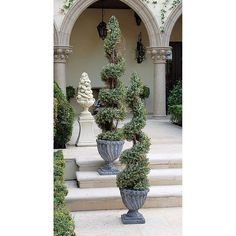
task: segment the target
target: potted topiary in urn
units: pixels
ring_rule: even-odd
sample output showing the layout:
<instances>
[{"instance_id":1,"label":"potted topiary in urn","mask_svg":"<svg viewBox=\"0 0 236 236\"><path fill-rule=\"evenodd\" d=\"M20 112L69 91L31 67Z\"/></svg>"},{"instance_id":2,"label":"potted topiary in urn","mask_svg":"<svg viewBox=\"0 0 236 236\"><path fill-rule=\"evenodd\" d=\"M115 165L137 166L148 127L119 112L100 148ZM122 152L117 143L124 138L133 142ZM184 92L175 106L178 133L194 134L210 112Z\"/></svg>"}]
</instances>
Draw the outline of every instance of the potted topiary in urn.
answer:
<instances>
[{"instance_id":1,"label":"potted topiary in urn","mask_svg":"<svg viewBox=\"0 0 236 236\"><path fill-rule=\"evenodd\" d=\"M124 74L124 60L120 54L118 48L119 43L121 38L121 33L117 19L113 15L109 21L107 25L107 36L104 41L104 48L106 57L110 63L103 67L101 74L101 79L105 82L106 88L100 90L99 94L99 98L103 106L99 110L96 116L96 122L101 130L102 128L102 133L98 135L97 142L97 148L99 153L105 162L105 166L99 168L97 172L101 175L113 175L119 172L117 168L113 164L114 160L118 158L122 150L124 142L123 137L123 133L121 129L118 129L118 122L125 119L126 115L126 111L124 106L125 90L124 86L122 82L119 78Z\"/></svg>"},{"instance_id":2,"label":"potted topiary in urn","mask_svg":"<svg viewBox=\"0 0 236 236\"><path fill-rule=\"evenodd\" d=\"M128 213L121 216L122 222L125 224L141 224L145 223L145 219L137 210L142 207L146 199L147 195L149 191L148 177L147 176L150 170L148 158L146 156L149 150L150 146L150 140L145 134L142 130L145 126L146 122L146 112L144 104L140 96L142 95L143 91L143 85L140 79L137 74L132 74L131 80L131 84L127 92L127 96L126 100L129 107L133 114L132 120L124 126L123 130L126 140L134 142L132 148L126 150L121 154L120 158L120 162L125 165L125 169L117 175L117 185L120 189L122 200L125 206L129 209Z\"/></svg>"}]
</instances>

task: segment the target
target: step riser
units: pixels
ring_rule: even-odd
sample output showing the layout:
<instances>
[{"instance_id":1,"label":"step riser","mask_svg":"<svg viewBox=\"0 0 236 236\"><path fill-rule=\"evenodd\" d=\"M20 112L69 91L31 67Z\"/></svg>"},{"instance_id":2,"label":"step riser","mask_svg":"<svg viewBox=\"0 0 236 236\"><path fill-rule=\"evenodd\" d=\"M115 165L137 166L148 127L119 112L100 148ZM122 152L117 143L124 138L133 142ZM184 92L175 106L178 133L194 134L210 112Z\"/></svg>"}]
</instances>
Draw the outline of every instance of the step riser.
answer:
<instances>
[{"instance_id":1,"label":"step riser","mask_svg":"<svg viewBox=\"0 0 236 236\"><path fill-rule=\"evenodd\" d=\"M110 180L112 179L107 179L109 180L99 181L94 180L88 181L89 180L83 181L79 181L79 184L80 188L99 188L112 187L116 187L116 179ZM152 186L172 185L181 185L182 183L182 178L181 176L177 176L175 177L160 177L156 179L149 179L149 184Z\"/></svg>"},{"instance_id":2,"label":"step riser","mask_svg":"<svg viewBox=\"0 0 236 236\"><path fill-rule=\"evenodd\" d=\"M84 199L66 201L66 205L70 211L74 211L99 210L109 210L122 209L126 209L126 208L123 204L121 198L117 198L105 199L100 198L100 199L91 200L87 199L83 200ZM143 207L144 208L154 208L175 207L181 207L182 205L182 196L174 196L172 197L160 197L156 198L152 197L148 198L147 199Z\"/></svg>"},{"instance_id":3,"label":"step riser","mask_svg":"<svg viewBox=\"0 0 236 236\"><path fill-rule=\"evenodd\" d=\"M182 168L182 163L180 162L174 162L172 163L161 164L155 163L150 163L150 168L153 169L161 169L178 168ZM102 165L103 164L99 165L98 164L93 166L89 165L80 165L79 168L80 171L97 171L98 168L102 166ZM121 169L121 165L117 164L114 165L119 169Z\"/></svg>"}]
</instances>

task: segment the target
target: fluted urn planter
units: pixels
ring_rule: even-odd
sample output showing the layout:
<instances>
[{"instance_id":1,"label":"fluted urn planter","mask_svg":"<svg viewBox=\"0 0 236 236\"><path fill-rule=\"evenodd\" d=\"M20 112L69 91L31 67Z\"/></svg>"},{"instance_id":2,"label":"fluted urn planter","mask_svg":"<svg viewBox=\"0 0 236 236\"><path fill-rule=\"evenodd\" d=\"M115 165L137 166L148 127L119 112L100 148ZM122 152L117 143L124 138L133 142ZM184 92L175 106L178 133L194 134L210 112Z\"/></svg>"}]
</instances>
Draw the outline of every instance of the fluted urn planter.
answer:
<instances>
[{"instance_id":1,"label":"fluted urn planter","mask_svg":"<svg viewBox=\"0 0 236 236\"><path fill-rule=\"evenodd\" d=\"M105 165L102 167L98 168L97 172L101 175L115 175L120 172L119 171L114 165L113 162L117 159L118 159L121 153L124 143L124 141L117 141L101 140L97 139L97 148L100 155L103 159L105 161Z\"/></svg>"},{"instance_id":2,"label":"fluted urn planter","mask_svg":"<svg viewBox=\"0 0 236 236\"><path fill-rule=\"evenodd\" d=\"M121 215L121 219L123 224L144 224L145 222L145 220L142 214L137 211L144 205L147 195L149 191L149 189L143 190L120 189L121 197L124 204L129 210L126 214Z\"/></svg>"}]
</instances>

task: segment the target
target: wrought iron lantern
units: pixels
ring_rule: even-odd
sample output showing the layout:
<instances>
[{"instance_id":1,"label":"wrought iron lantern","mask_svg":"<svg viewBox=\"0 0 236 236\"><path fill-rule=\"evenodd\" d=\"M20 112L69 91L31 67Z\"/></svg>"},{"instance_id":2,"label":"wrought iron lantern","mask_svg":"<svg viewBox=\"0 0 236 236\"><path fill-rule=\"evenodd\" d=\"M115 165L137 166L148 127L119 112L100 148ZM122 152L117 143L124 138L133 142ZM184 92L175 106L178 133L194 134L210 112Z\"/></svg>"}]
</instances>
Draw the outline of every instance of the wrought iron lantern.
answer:
<instances>
[{"instance_id":1,"label":"wrought iron lantern","mask_svg":"<svg viewBox=\"0 0 236 236\"><path fill-rule=\"evenodd\" d=\"M136 59L137 63L140 63L138 64L142 63L145 58L145 49L142 43L142 36L140 31L138 38L136 50Z\"/></svg>"},{"instance_id":2,"label":"wrought iron lantern","mask_svg":"<svg viewBox=\"0 0 236 236\"><path fill-rule=\"evenodd\" d=\"M103 10L104 12L103 5L103 0L102 2L102 20L97 27L98 32L100 39L101 37L103 41L106 37L107 35L107 29L106 24L103 20L104 13Z\"/></svg>"}]
</instances>

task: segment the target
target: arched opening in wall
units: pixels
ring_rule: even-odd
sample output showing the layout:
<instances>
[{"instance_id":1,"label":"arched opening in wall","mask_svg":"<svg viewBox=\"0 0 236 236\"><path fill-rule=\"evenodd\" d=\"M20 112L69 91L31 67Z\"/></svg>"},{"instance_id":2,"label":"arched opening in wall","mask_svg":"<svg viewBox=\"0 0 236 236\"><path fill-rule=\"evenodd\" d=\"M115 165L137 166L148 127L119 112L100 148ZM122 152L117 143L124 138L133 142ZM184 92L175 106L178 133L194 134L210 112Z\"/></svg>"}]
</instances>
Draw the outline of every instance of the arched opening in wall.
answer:
<instances>
[{"instance_id":1,"label":"arched opening in wall","mask_svg":"<svg viewBox=\"0 0 236 236\"><path fill-rule=\"evenodd\" d=\"M178 81L182 81L182 15L181 15L176 22L171 33L169 45L172 47L172 59L167 61L166 70L166 86L167 100L170 91L177 82Z\"/></svg>"},{"instance_id":2,"label":"arched opening in wall","mask_svg":"<svg viewBox=\"0 0 236 236\"><path fill-rule=\"evenodd\" d=\"M100 74L102 67L108 63L104 55L103 40L99 37L97 29L98 24L102 21L102 1L97 1L88 7L78 18L74 24L70 38L70 45L72 48L73 52L68 59L66 67L66 85L76 88L78 87L78 82L80 77L83 72L87 72L89 76L96 100L99 91L104 85L100 78ZM136 56L136 50L138 38L141 31L142 41L144 47L149 47L149 37L145 26L143 22L138 26L134 14L134 10L119 0L104 0L103 4L104 8L104 21L107 23L109 19L112 15L116 16L119 22L122 35L122 40L120 46L120 48L126 61L126 70L124 75L122 78L127 86L132 72L137 72L143 78L145 85L150 88L150 96L146 101L147 111L152 114L153 108L152 90L153 84L153 64L150 57L146 54L145 59L142 63L137 63ZM77 114L80 112L79 107L74 98L71 102L75 109Z\"/></svg>"}]
</instances>

